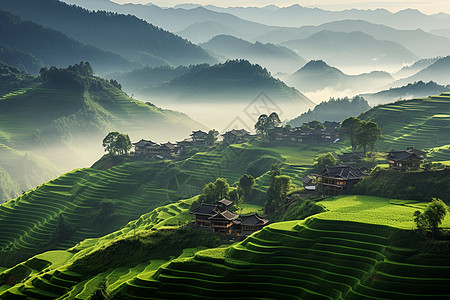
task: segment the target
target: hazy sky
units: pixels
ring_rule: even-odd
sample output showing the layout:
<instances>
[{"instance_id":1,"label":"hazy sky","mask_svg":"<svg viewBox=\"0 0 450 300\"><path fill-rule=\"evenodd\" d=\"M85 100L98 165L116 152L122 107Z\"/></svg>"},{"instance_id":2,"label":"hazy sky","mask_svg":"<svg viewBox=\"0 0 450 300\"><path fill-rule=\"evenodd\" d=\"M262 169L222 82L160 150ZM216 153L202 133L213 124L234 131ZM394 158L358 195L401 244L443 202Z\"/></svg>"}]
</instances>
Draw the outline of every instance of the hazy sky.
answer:
<instances>
[{"instance_id":1,"label":"hazy sky","mask_svg":"<svg viewBox=\"0 0 450 300\"><path fill-rule=\"evenodd\" d=\"M189 0L136 0L112 0L118 3L153 3L159 6L173 6L177 4L184 3L211 4L219 6L263 6L271 4L274 4L278 6L288 6L294 4L311 7L318 7L331 10L339 10L355 8L366 9L385 8L392 11L396 11L408 8L418 9L427 14L441 12L450 13L450 0L439 0L421 1L417 0L401 1L391 1L385 0L375 1L353 0L323 0L319 1L309 0L280 0L276 1L270 0Z\"/></svg>"}]
</instances>

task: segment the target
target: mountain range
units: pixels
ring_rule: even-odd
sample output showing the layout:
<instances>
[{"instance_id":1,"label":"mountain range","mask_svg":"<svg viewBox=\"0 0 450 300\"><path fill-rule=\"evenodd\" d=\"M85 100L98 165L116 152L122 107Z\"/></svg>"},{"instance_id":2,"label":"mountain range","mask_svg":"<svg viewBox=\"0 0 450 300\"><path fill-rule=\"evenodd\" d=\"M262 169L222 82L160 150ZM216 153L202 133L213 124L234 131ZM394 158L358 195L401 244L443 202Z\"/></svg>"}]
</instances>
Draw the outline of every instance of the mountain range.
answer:
<instances>
[{"instance_id":1,"label":"mountain range","mask_svg":"<svg viewBox=\"0 0 450 300\"><path fill-rule=\"evenodd\" d=\"M446 85L450 82L450 75L448 71L450 67L450 56L445 56L447 57L440 58L425 68L421 70L415 74L406 78L396 81L389 86L394 87L404 85L418 81L423 81L427 82L430 81L434 81L439 84Z\"/></svg>"},{"instance_id":2,"label":"mountain range","mask_svg":"<svg viewBox=\"0 0 450 300\"><path fill-rule=\"evenodd\" d=\"M146 22L131 15L124 15L102 11L95 12L61 2L57 0L5 0L0 2L0 8L22 17L22 18L59 31L80 42L122 55L128 60L145 65L157 66L170 64L177 65L183 64L187 65L206 62L216 62L213 58L201 48L173 34Z\"/></svg>"},{"instance_id":3,"label":"mountain range","mask_svg":"<svg viewBox=\"0 0 450 300\"><path fill-rule=\"evenodd\" d=\"M426 83L422 81L411 83L401 87L392 88L388 90L384 90L376 93L366 94L362 94L361 96L368 100L371 105L385 104L400 100L416 98L421 98L426 97L430 95L439 95L445 92L450 92L450 85L440 85L432 81Z\"/></svg>"},{"instance_id":4,"label":"mountain range","mask_svg":"<svg viewBox=\"0 0 450 300\"><path fill-rule=\"evenodd\" d=\"M376 90L385 86L394 80L390 74L386 72L376 71L369 73L357 75L347 75L337 68L330 66L325 62L321 60L314 60L309 62L303 67L291 75L285 76L281 76L287 84L291 85L304 92L312 92L328 88L332 88L335 90L341 91L350 89L353 93L370 90Z\"/></svg>"},{"instance_id":5,"label":"mountain range","mask_svg":"<svg viewBox=\"0 0 450 300\"><path fill-rule=\"evenodd\" d=\"M241 39L228 35L218 35L207 42L199 45L202 47L228 59L245 59L257 64L264 66L274 73L279 72L292 72L301 67L307 62L304 59L288 48L268 43L266 45L259 42L251 43Z\"/></svg>"},{"instance_id":6,"label":"mountain range","mask_svg":"<svg viewBox=\"0 0 450 300\"><path fill-rule=\"evenodd\" d=\"M376 67L392 65L401 65L406 63L410 63L418 59L412 52L395 42L382 40L378 40L362 32L356 31L348 33L323 30L304 39L292 40L280 44L294 50L308 60L315 59L322 59L334 65L341 66L367 66Z\"/></svg>"},{"instance_id":7,"label":"mountain range","mask_svg":"<svg viewBox=\"0 0 450 300\"><path fill-rule=\"evenodd\" d=\"M82 60L87 60L92 61L93 66L100 72L126 69L133 68L132 64L120 55L105 51L93 46L87 45L70 38L62 33L22 19L7 12L0 10L0 25L2 29L0 32L0 40L3 45L2 47L5 51L0 52L0 60L11 64L24 70L37 74L41 67L54 65L60 67L76 63Z\"/></svg>"}]
</instances>

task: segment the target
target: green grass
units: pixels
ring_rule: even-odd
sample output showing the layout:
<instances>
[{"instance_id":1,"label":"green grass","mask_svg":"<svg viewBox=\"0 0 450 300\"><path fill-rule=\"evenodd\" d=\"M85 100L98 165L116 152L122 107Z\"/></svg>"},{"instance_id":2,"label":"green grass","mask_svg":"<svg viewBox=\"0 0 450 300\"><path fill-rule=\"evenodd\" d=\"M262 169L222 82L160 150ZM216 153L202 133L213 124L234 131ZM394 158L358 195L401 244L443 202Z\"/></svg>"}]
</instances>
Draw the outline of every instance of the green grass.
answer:
<instances>
[{"instance_id":1,"label":"green grass","mask_svg":"<svg viewBox=\"0 0 450 300\"><path fill-rule=\"evenodd\" d=\"M242 204L240 210L238 210L239 214L246 215L250 214L257 213L261 215L263 214L263 206L251 204Z\"/></svg>"},{"instance_id":2,"label":"green grass","mask_svg":"<svg viewBox=\"0 0 450 300\"><path fill-rule=\"evenodd\" d=\"M444 113L450 111L450 97L447 93L440 96L430 96L429 98L400 101L390 104L378 106L364 113L360 116L362 119L377 122L381 127L384 138L380 146L381 150L402 149L413 146L416 148L430 150L430 159L435 160L450 160L450 151L440 148L444 146L447 148L450 143L450 115Z\"/></svg>"},{"instance_id":3,"label":"green grass","mask_svg":"<svg viewBox=\"0 0 450 300\"><path fill-rule=\"evenodd\" d=\"M314 216L321 219L347 221L390 226L405 229L412 229L416 227L412 216L416 210L425 208L427 203L410 200L390 200L385 198L369 196L353 195L351 196L335 197L321 201L318 204L322 205L330 211ZM446 218L442 226L445 227L450 227L450 218Z\"/></svg>"}]
</instances>

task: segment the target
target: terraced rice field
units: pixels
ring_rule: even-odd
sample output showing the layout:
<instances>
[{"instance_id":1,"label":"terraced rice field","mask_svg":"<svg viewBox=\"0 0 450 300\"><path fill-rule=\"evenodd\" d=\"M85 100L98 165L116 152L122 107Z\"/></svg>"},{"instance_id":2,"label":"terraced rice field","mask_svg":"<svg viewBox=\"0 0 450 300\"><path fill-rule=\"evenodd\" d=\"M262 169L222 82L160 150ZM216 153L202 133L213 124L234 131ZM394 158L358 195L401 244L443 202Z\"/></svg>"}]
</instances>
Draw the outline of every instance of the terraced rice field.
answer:
<instances>
[{"instance_id":1,"label":"terraced rice field","mask_svg":"<svg viewBox=\"0 0 450 300\"><path fill-rule=\"evenodd\" d=\"M399 149L403 149L413 146L420 149L430 149L434 147L441 147L450 144L450 113L450 95L445 93L439 96L433 96L423 99L415 99L406 101L402 101L377 107L361 115L361 119L377 122L380 126L383 133L384 139L382 143L382 150ZM433 153L430 157L434 160L450 160L450 153L444 152Z\"/></svg>"},{"instance_id":2,"label":"terraced rice field","mask_svg":"<svg viewBox=\"0 0 450 300\"><path fill-rule=\"evenodd\" d=\"M25 194L0 206L0 227L7 229L0 232L0 256L2 265L14 262L16 259L27 258L45 249L66 249L87 238L100 236L124 225L129 221L138 217L143 213L161 205L169 202L168 193L163 189L156 188L158 170L164 167L163 163L151 162L126 163L105 171L100 171L92 169L80 169L66 174L39 187L35 190ZM56 235L62 226L70 226L75 232L71 235L65 232L64 236L71 236L63 240ZM65 225L61 225L61 215L65 220Z\"/></svg>"},{"instance_id":3,"label":"terraced rice field","mask_svg":"<svg viewBox=\"0 0 450 300\"><path fill-rule=\"evenodd\" d=\"M28 299L32 298L45 299L55 299L59 297L70 299L84 299L89 298L102 282L106 283L110 291L116 289L125 282L139 281L143 278L150 278L160 266L168 262L164 260L150 260L130 268L122 267L112 269L93 276L86 276L69 270L68 266L75 260L114 242L138 234L142 231L173 228L180 225L179 221L185 221L191 218L189 211L189 207L196 198L181 200L175 203L159 207L152 211L129 223L120 230L99 238L86 239L67 251L59 250L45 252L34 257L9 269L2 269L0 273L0 299ZM180 257L184 258L192 256L202 248L189 248L184 250Z\"/></svg>"},{"instance_id":4,"label":"terraced rice field","mask_svg":"<svg viewBox=\"0 0 450 300\"><path fill-rule=\"evenodd\" d=\"M349 209L357 199L348 199L344 197L331 200L324 205L337 211L335 215L325 213L302 221L292 221L273 224L243 241L228 248L207 250L199 252L192 258L177 259L162 267L150 278L138 281L128 282L122 289L121 297L132 299L216 299L376 299L448 299L450 295L450 260L446 257L431 254L421 255L416 238L411 232L391 225L399 224L403 227L403 222L387 222L392 226L370 224L368 218L365 223L335 220L338 210ZM400 214L409 215L411 208L398 203L390 204L389 200L380 198L360 197L359 201L369 203L375 200L376 204L369 207L380 221L387 214ZM386 206L394 206L395 210L389 211Z\"/></svg>"}]
</instances>

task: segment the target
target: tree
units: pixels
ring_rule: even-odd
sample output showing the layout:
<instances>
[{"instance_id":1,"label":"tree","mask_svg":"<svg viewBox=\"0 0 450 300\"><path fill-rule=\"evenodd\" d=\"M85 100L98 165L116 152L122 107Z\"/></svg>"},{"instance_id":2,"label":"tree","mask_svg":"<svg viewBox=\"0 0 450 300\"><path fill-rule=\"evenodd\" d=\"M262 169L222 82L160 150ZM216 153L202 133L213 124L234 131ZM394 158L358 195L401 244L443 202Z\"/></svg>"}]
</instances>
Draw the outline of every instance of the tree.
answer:
<instances>
[{"instance_id":1,"label":"tree","mask_svg":"<svg viewBox=\"0 0 450 300\"><path fill-rule=\"evenodd\" d=\"M314 120L310 122L309 123L308 125L311 129L316 130L325 130L326 128L320 121Z\"/></svg>"},{"instance_id":2,"label":"tree","mask_svg":"<svg viewBox=\"0 0 450 300\"><path fill-rule=\"evenodd\" d=\"M240 179L239 184L242 191L242 195L244 200L248 200L248 198L250 194L255 183L255 180L253 176L246 174L244 174Z\"/></svg>"},{"instance_id":3,"label":"tree","mask_svg":"<svg viewBox=\"0 0 450 300\"><path fill-rule=\"evenodd\" d=\"M120 90L122 90L122 86L118 81L114 79L110 79L110 84L119 89Z\"/></svg>"},{"instance_id":4,"label":"tree","mask_svg":"<svg viewBox=\"0 0 450 300\"><path fill-rule=\"evenodd\" d=\"M117 139L120 134L119 132L110 132L103 140L102 145L105 149L106 152L109 152L109 154L115 154L115 143Z\"/></svg>"},{"instance_id":5,"label":"tree","mask_svg":"<svg viewBox=\"0 0 450 300\"><path fill-rule=\"evenodd\" d=\"M222 199L225 198L229 197L230 187L226 179L222 178L217 178L215 181L207 184L205 186L203 189L203 194L207 203L213 203Z\"/></svg>"},{"instance_id":6,"label":"tree","mask_svg":"<svg viewBox=\"0 0 450 300\"><path fill-rule=\"evenodd\" d=\"M351 148L352 146L352 151L356 151L357 145L356 138L360 129L362 122L359 118L351 117L344 120L341 125L342 133L346 137L350 138Z\"/></svg>"},{"instance_id":7,"label":"tree","mask_svg":"<svg viewBox=\"0 0 450 300\"><path fill-rule=\"evenodd\" d=\"M261 114L263 115L260 115L254 127L258 134L263 138L266 136L266 125L268 118L269 117L265 114Z\"/></svg>"},{"instance_id":8,"label":"tree","mask_svg":"<svg viewBox=\"0 0 450 300\"><path fill-rule=\"evenodd\" d=\"M356 142L359 146L363 148L364 152L364 156L366 155L367 151L367 147L369 147L372 154L373 150L373 149L377 140L381 138L381 130L378 125L377 123L369 121L370 122L361 121L361 123L356 135Z\"/></svg>"},{"instance_id":9,"label":"tree","mask_svg":"<svg viewBox=\"0 0 450 300\"><path fill-rule=\"evenodd\" d=\"M339 162L339 160L335 158L331 152L327 152L329 153L323 154L318 156L316 166L316 171L319 172L320 172L326 168L324 167L331 166L336 166Z\"/></svg>"},{"instance_id":10,"label":"tree","mask_svg":"<svg viewBox=\"0 0 450 300\"><path fill-rule=\"evenodd\" d=\"M265 114L260 115L257 122L254 127L255 129L258 133L263 138L267 137L269 131L281 125L281 121L277 113L273 112L268 116Z\"/></svg>"},{"instance_id":11,"label":"tree","mask_svg":"<svg viewBox=\"0 0 450 300\"><path fill-rule=\"evenodd\" d=\"M448 209L445 203L440 199L433 198L431 202L427 206L424 212L416 211L414 214L416 226L420 229L424 229L428 228L432 230L434 237L437 232L439 226L445 218Z\"/></svg>"},{"instance_id":12,"label":"tree","mask_svg":"<svg viewBox=\"0 0 450 300\"><path fill-rule=\"evenodd\" d=\"M102 140L102 145L105 149L105 151L112 155L118 154L119 155L127 154L130 149L131 149L132 145L131 146L131 141L128 135L117 132L111 132Z\"/></svg>"},{"instance_id":13,"label":"tree","mask_svg":"<svg viewBox=\"0 0 450 300\"><path fill-rule=\"evenodd\" d=\"M217 140L217 136L218 138L219 132L217 130L213 129L209 131L207 137L206 136L206 141L208 145L213 145Z\"/></svg>"},{"instance_id":14,"label":"tree","mask_svg":"<svg viewBox=\"0 0 450 300\"><path fill-rule=\"evenodd\" d=\"M273 164L270 172L272 181L267 191L267 196L266 194L267 199L265 205L265 212L268 214L272 213L281 208L285 204L286 200L286 196L289 189L291 185L291 181L290 177L285 175L281 175L281 171L278 164Z\"/></svg>"}]
</instances>

